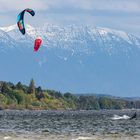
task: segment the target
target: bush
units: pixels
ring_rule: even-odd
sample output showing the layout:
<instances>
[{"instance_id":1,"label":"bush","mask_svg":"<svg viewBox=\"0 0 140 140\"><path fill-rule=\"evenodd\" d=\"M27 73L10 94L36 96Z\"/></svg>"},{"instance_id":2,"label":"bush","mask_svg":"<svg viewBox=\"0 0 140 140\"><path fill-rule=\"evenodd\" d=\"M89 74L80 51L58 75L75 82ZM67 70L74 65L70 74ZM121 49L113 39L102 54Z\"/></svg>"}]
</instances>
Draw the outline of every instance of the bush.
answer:
<instances>
[{"instance_id":1,"label":"bush","mask_svg":"<svg viewBox=\"0 0 140 140\"><path fill-rule=\"evenodd\" d=\"M7 98L5 97L6 96L0 93L0 105L6 105L7 102Z\"/></svg>"}]
</instances>

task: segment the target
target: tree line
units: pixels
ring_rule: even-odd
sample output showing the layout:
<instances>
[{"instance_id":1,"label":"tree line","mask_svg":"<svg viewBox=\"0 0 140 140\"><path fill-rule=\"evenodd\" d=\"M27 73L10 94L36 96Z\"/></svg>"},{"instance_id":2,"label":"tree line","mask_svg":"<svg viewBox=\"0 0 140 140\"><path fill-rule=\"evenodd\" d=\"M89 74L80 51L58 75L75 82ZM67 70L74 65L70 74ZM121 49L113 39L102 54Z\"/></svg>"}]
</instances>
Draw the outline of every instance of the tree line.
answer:
<instances>
[{"instance_id":1,"label":"tree line","mask_svg":"<svg viewBox=\"0 0 140 140\"><path fill-rule=\"evenodd\" d=\"M111 109L125 109L140 108L140 100L129 100L122 98L113 98L105 96L87 95L80 95L78 96L74 94L70 93L62 93L58 91L52 90L46 90L41 88L41 86L37 87L35 86L35 82L32 78L28 86L23 84L19 81L16 85L10 82L0 81L0 109L32 109L39 110L43 109L46 110L50 109L57 110L61 109L66 110L90 110Z\"/></svg>"}]
</instances>

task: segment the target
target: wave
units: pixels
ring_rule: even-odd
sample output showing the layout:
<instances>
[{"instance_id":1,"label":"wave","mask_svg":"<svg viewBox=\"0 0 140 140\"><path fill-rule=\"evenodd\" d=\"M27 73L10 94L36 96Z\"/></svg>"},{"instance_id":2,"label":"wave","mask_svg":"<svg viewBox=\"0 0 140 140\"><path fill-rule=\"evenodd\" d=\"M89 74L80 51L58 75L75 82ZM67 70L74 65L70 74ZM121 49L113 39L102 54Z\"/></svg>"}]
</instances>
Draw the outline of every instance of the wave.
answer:
<instances>
[{"instance_id":1,"label":"wave","mask_svg":"<svg viewBox=\"0 0 140 140\"><path fill-rule=\"evenodd\" d=\"M5 140L11 139L11 137L9 136L5 136L4 139Z\"/></svg>"},{"instance_id":2,"label":"wave","mask_svg":"<svg viewBox=\"0 0 140 140\"><path fill-rule=\"evenodd\" d=\"M73 140L92 140L92 138L90 137L77 137L79 138L70 139Z\"/></svg>"},{"instance_id":3,"label":"wave","mask_svg":"<svg viewBox=\"0 0 140 140\"><path fill-rule=\"evenodd\" d=\"M112 118L112 120L123 120L121 119L125 120L130 119L130 117L126 115L120 116L115 114Z\"/></svg>"}]
</instances>

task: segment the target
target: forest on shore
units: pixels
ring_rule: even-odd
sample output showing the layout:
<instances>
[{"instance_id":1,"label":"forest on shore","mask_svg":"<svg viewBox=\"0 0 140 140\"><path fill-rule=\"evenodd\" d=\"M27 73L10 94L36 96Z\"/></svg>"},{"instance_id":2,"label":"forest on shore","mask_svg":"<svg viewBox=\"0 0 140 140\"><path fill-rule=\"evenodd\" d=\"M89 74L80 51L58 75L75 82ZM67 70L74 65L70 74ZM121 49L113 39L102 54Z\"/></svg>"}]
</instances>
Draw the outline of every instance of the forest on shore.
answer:
<instances>
[{"instance_id":1,"label":"forest on shore","mask_svg":"<svg viewBox=\"0 0 140 140\"><path fill-rule=\"evenodd\" d=\"M130 99L113 97L109 96L97 96L96 94L92 94L88 95L89 94L84 94L78 95L70 93L62 93L58 91L52 90L46 90L41 88L40 86L38 87L35 86L35 82L32 78L28 86L23 84L19 81L16 85L10 82L0 81L0 109L20 109L41 110L90 110L111 109L125 109L140 108L140 100L136 100Z\"/></svg>"}]
</instances>

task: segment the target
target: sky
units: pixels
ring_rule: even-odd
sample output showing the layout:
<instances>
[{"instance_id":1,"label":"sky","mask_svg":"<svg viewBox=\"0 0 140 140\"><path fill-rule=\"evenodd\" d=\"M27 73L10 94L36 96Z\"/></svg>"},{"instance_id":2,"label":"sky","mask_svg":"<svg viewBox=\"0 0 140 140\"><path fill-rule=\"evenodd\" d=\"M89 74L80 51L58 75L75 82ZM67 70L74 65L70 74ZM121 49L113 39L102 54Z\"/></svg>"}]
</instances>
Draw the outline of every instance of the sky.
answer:
<instances>
[{"instance_id":1,"label":"sky","mask_svg":"<svg viewBox=\"0 0 140 140\"><path fill-rule=\"evenodd\" d=\"M40 26L46 23L60 25L76 24L81 25L90 25L100 27L106 27L115 29L122 30L140 37L140 0L0 0L0 26L8 26L16 23L16 18L17 16L20 12L21 11L26 8L31 8L35 10L36 11L36 15L33 19L30 15L27 14L26 22L34 26Z\"/></svg>"}]
</instances>

